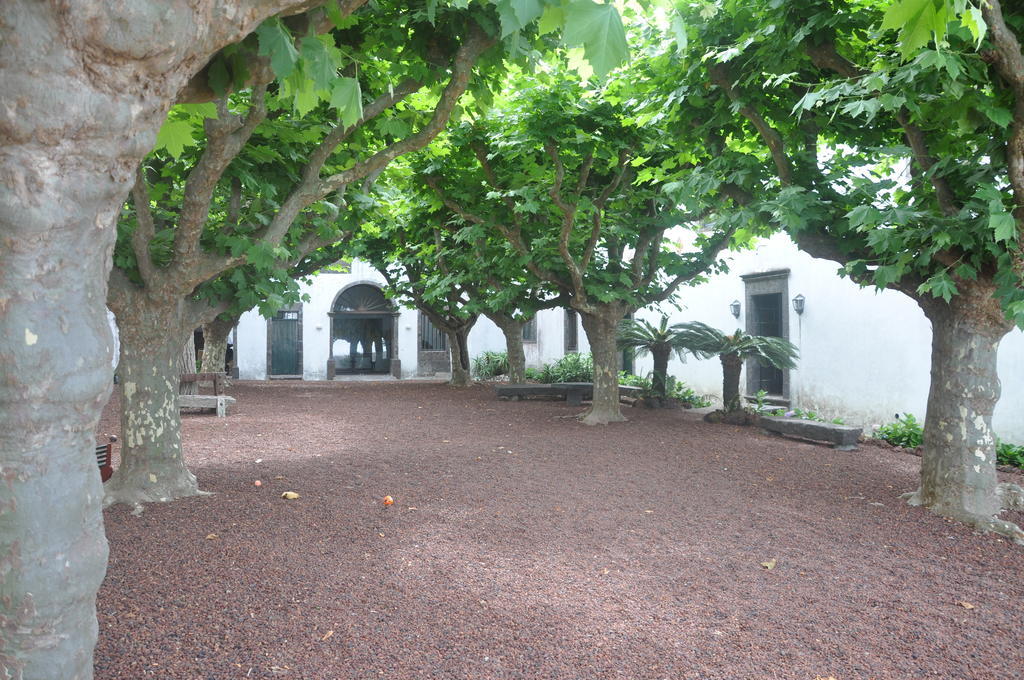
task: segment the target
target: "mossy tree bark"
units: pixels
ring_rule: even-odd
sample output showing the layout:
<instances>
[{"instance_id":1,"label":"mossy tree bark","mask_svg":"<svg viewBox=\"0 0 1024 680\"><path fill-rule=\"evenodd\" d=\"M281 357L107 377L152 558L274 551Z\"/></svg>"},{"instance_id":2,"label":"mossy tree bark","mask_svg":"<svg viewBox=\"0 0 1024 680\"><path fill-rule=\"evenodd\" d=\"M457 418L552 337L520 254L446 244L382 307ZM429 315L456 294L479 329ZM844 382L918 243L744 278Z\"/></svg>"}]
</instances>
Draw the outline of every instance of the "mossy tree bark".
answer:
<instances>
[{"instance_id":1,"label":"mossy tree bark","mask_svg":"<svg viewBox=\"0 0 1024 680\"><path fill-rule=\"evenodd\" d=\"M1018 543L1024 542L1024 531L1012 523L996 519L1004 495L996 476L996 438L991 425L993 411L1001 392L997 369L997 352L1000 341L1013 327L1004 317L991 285L962 285L960 292L947 303L939 299L925 298L919 303L932 324L931 381L927 405L919 490L907 495L911 504L924 506L939 514L1006 535Z\"/></svg>"},{"instance_id":2,"label":"mossy tree bark","mask_svg":"<svg viewBox=\"0 0 1024 680\"><path fill-rule=\"evenodd\" d=\"M510 383L517 384L525 382L525 354L522 334L525 323L510 316L496 313L486 313L486 316L494 322L502 332L505 339L508 364L508 378Z\"/></svg>"},{"instance_id":3,"label":"mossy tree bark","mask_svg":"<svg viewBox=\"0 0 1024 680\"><path fill-rule=\"evenodd\" d=\"M197 355L194 334L190 333L183 345L180 356L178 369L180 374L197 373ZM199 386L197 382L187 382L179 385L179 394L188 395L197 395Z\"/></svg>"},{"instance_id":4,"label":"mossy tree bark","mask_svg":"<svg viewBox=\"0 0 1024 680\"><path fill-rule=\"evenodd\" d=\"M473 324L460 324L454 327L445 329L446 337L448 338L451 361L451 385L461 387L469 385L471 381L471 364L469 356L468 336Z\"/></svg>"},{"instance_id":5,"label":"mossy tree bark","mask_svg":"<svg viewBox=\"0 0 1024 680\"><path fill-rule=\"evenodd\" d=\"M216 315L219 310L197 301L177 301L172 297L156 299L130 282L119 279L115 271L110 294L110 304L118 318L121 336L121 356L118 369L122 399L121 426L122 437L121 464L106 485L105 504L163 502L200 494L197 481L185 464L181 444L178 398L183 354L195 328L206 318Z\"/></svg>"},{"instance_id":6,"label":"mossy tree bark","mask_svg":"<svg viewBox=\"0 0 1024 680\"><path fill-rule=\"evenodd\" d=\"M226 320L219 317L203 325L204 344L203 357L203 366L204 372L226 372L227 340L238 320L236 316Z\"/></svg>"},{"instance_id":7,"label":"mossy tree bark","mask_svg":"<svg viewBox=\"0 0 1024 680\"><path fill-rule=\"evenodd\" d=\"M617 339L618 324L629 310L623 303L594 303L588 306L591 311L579 310L582 323L589 342L594 366L594 376L593 399L591 407L582 417L582 422L589 425L603 424L626 421L621 411L619 400L618 377L619 365Z\"/></svg>"}]
</instances>

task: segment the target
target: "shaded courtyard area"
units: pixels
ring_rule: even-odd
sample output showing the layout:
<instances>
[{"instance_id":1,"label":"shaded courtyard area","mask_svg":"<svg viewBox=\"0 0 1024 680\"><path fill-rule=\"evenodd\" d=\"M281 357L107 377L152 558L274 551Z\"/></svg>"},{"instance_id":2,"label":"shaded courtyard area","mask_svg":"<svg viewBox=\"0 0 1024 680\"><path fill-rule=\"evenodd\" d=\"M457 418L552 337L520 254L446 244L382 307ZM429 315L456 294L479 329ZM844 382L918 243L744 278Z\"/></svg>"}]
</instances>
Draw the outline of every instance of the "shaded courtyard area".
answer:
<instances>
[{"instance_id":1,"label":"shaded courtyard area","mask_svg":"<svg viewBox=\"0 0 1024 680\"><path fill-rule=\"evenodd\" d=\"M1014 678L1024 666L1024 549L905 505L896 495L915 488L918 458L871 444L851 453L765 435L754 429L706 424L689 411L624 408L629 423L587 428L570 417L582 409L551 401L498 402L488 386L457 389L430 383L237 383L229 391L237 400L229 417L183 416L184 454L208 496L148 506L140 518L123 506L105 511L111 562L98 598L97 680L261 678L329 679L368 678L807 679ZM118 433L116 395L107 408L99 433Z\"/></svg>"}]
</instances>

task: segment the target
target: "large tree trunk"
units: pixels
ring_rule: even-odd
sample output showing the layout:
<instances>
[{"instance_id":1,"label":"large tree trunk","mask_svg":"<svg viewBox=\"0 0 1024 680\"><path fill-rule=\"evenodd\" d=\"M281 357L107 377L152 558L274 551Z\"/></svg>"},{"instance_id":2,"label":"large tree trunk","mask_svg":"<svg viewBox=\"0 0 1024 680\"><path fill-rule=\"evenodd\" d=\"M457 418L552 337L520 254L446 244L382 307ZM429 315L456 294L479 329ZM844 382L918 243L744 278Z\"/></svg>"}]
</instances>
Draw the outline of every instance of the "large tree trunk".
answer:
<instances>
[{"instance_id":1,"label":"large tree trunk","mask_svg":"<svg viewBox=\"0 0 1024 680\"><path fill-rule=\"evenodd\" d=\"M178 401L183 348L191 338L194 328L218 311L199 302L189 302L166 294L156 295L136 286L115 271L112 275L108 303L118 317L120 331L121 357L118 369L122 394L121 430L122 434L121 464L106 485L104 504L162 502L200 494L195 477L185 466L181 446L181 422Z\"/></svg>"},{"instance_id":2,"label":"large tree trunk","mask_svg":"<svg viewBox=\"0 0 1024 680\"><path fill-rule=\"evenodd\" d=\"M106 485L106 504L120 503L135 504L150 502L162 502L200 494L196 478L187 468L182 455L180 430L181 425L178 401L182 334L190 331L169 332L162 342L128 324L121 324L121 360L118 368L122 393L121 429L122 433L121 464Z\"/></svg>"},{"instance_id":3,"label":"large tree trunk","mask_svg":"<svg viewBox=\"0 0 1024 680\"><path fill-rule=\"evenodd\" d=\"M204 325L203 330L204 339L203 362L203 372L226 372L226 354L228 337L237 322L237 317L226 320L218 318Z\"/></svg>"},{"instance_id":4,"label":"large tree trunk","mask_svg":"<svg viewBox=\"0 0 1024 680\"><path fill-rule=\"evenodd\" d=\"M0 466L4 473L0 501L0 666L7 676L21 680L89 680L93 675L92 650L96 640L95 595L104 574L107 550L100 508L102 493L93 453L93 432L111 388L111 337L104 307L117 216L131 186L133 172L152 145L173 99L218 48L243 38L265 18L302 1L199 0L188 4L76 2L71 13L65 4L27 0L4 0L0 33L0 89L8 108L0 125L0 405Z\"/></svg>"},{"instance_id":5,"label":"large tree trunk","mask_svg":"<svg viewBox=\"0 0 1024 680\"><path fill-rule=\"evenodd\" d=\"M737 353L720 354L720 359L723 369L723 409L728 412L739 410L741 406L741 402L739 385L743 361Z\"/></svg>"},{"instance_id":6,"label":"large tree trunk","mask_svg":"<svg viewBox=\"0 0 1024 680\"><path fill-rule=\"evenodd\" d=\"M505 338L509 372L508 377L510 383L517 384L525 382L525 353L522 335L525 322L517 320L512 317L498 314L486 314L499 327Z\"/></svg>"},{"instance_id":7,"label":"large tree trunk","mask_svg":"<svg viewBox=\"0 0 1024 680\"><path fill-rule=\"evenodd\" d=\"M104 305L114 237L113 222L126 186L114 169L118 161L100 149L80 149L71 132L60 129L44 132L54 140L54 147L11 138L19 125L44 112L26 110L6 71L17 50L42 66L55 57L15 38L19 31L0 26L0 90L9 104L22 112L8 116L0 127L0 472L0 678L86 680L92 677L92 650L98 634L94 596L104 576L108 550L101 511L102 487L94 455L96 425L111 391L113 342ZM54 108L73 107L72 101L54 93ZM15 20L4 6L4 21ZM26 82L39 77L25 74Z\"/></svg>"},{"instance_id":8,"label":"large tree trunk","mask_svg":"<svg viewBox=\"0 0 1024 680\"><path fill-rule=\"evenodd\" d=\"M190 333L184 344L180 354L179 360L178 371L179 374L197 373L196 349L194 333ZM180 384L179 388L179 394L188 395L193 395L198 394L198 382L193 381Z\"/></svg>"},{"instance_id":9,"label":"large tree trunk","mask_svg":"<svg viewBox=\"0 0 1024 680\"><path fill-rule=\"evenodd\" d=\"M471 326L460 326L453 330L445 330L449 343L451 359L451 385L460 387L469 385L471 381L471 363L469 357L468 336Z\"/></svg>"},{"instance_id":10,"label":"large tree trunk","mask_svg":"<svg viewBox=\"0 0 1024 680\"><path fill-rule=\"evenodd\" d=\"M663 348L659 347L652 350L653 367L652 382L652 389L659 398L666 399L666 389L668 365L671 354L671 348Z\"/></svg>"},{"instance_id":11,"label":"large tree trunk","mask_svg":"<svg viewBox=\"0 0 1024 680\"><path fill-rule=\"evenodd\" d=\"M582 417L582 422L591 425L625 421L619 402L618 376L619 358L617 339L618 325L626 311L618 305L601 305L591 312L580 311L581 320L589 342L594 366L594 378L593 399L591 407Z\"/></svg>"},{"instance_id":12,"label":"large tree trunk","mask_svg":"<svg viewBox=\"0 0 1024 680\"><path fill-rule=\"evenodd\" d=\"M1000 395L1000 384L997 372L997 351L999 343L1013 326L1005 319L991 287L980 284L961 285L960 293L948 303L933 298L919 301L932 326L931 379L924 430L920 488L907 496L911 504L924 506L939 514L1006 535L1019 542L1024 541L1024 533L1014 524L996 519L1004 490L999 488L996 472L996 438L991 426L992 413Z\"/></svg>"}]
</instances>

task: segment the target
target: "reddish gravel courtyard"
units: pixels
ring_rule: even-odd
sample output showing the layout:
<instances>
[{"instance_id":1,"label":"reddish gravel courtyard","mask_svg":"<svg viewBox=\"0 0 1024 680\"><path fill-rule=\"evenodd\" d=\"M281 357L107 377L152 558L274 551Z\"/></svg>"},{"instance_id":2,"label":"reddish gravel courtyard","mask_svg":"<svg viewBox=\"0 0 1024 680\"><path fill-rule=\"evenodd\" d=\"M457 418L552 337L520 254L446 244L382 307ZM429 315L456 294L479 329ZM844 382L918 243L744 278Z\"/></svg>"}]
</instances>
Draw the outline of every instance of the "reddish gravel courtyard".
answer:
<instances>
[{"instance_id":1,"label":"reddish gravel courtyard","mask_svg":"<svg viewBox=\"0 0 1024 680\"><path fill-rule=\"evenodd\" d=\"M558 401L499 402L484 385L460 390L429 383L240 383L229 390L238 400L228 418L187 414L183 424L185 455L207 496L148 506L140 518L122 506L105 511L111 563L98 599L97 680L262 678L627 679L1003 679L1024 677L1024 549L910 507L895 497L915 487L918 458L871 445L851 453L772 437L748 428L705 424L692 412L625 408L631 422L590 428L566 417L581 410ZM100 424L100 432L117 433L115 397ZM284 490L301 494L298 500L282 500Z\"/></svg>"}]
</instances>

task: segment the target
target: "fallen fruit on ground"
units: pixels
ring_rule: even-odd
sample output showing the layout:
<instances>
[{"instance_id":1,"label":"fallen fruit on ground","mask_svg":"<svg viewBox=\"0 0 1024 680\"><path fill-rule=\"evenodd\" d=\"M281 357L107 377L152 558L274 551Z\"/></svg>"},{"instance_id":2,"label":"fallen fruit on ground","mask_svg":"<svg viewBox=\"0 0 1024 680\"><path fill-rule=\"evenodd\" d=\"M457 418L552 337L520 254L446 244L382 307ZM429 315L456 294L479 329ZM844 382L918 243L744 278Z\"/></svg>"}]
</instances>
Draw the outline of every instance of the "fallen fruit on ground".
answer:
<instances>
[{"instance_id":1,"label":"fallen fruit on ground","mask_svg":"<svg viewBox=\"0 0 1024 680\"><path fill-rule=\"evenodd\" d=\"M287 491L281 494L281 497L289 500L298 499L300 496L297 492Z\"/></svg>"},{"instance_id":2,"label":"fallen fruit on ground","mask_svg":"<svg viewBox=\"0 0 1024 680\"><path fill-rule=\"evenodd\" d=\"M394 499L389 495L383 498L383 503L385 506L389 506L394 504Z\"/></svg>"}]
</instances>

